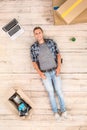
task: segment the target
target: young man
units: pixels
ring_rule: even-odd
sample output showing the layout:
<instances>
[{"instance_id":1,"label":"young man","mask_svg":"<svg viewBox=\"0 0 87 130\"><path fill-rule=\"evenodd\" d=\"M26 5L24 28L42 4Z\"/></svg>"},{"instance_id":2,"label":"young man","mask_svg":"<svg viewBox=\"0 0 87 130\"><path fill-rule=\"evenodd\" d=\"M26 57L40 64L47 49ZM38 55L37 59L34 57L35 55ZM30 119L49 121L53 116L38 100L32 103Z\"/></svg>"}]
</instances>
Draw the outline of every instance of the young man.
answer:
<instances>
[{"instance_id":1,"label":"young man","mask_svg":"<svg viewBox=\"0 0 87 130\"><path fill-rule=\"evenodd\" d=\"M56 93L58 97L59 102L61 111L62 113L62 117L67 118L67 116L64 100L61 89L61 81L60 77L61 63L61 57L58 49L56 44L53 40L49 39L44 39L44 36L43 31L41 27L35 27L33 31L35 39L36 39L36 41L31 47L31 57L33 65L37 72L40 76L48 93L50 101L52 108L53 111L56 119L58 120L60 117L58 113L58 110L54 94L54 88L56 92Z\"/></svg>"}]
</instances>

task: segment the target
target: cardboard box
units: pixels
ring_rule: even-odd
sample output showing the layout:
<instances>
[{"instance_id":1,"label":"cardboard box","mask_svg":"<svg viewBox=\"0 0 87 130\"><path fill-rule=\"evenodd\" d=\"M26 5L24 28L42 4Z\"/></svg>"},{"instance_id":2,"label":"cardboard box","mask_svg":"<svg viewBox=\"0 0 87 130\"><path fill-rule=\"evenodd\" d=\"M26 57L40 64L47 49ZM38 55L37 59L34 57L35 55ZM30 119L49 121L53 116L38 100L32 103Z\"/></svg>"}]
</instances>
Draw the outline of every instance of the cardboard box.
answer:
<instances>
[{"instance_id":1,"label":"cardboard box","mask_svg":"<svg viewBox=\"0 0 87 130\"><path fill-rule=\"evenodd\" d=\"M32 115L34 105L30 99L23 91L23 90L18 87L13 87L15 88L10 88L8 91L8 95L7 100L8 98L7 104L10 108L17 116L22 118L23 119L27 118L30 119ZM24 102L29 105L30 109L29 108L28 115L26 116L21 116L20 117L19 112L15 104L14 105L14 101L13 103L10 99L15 93L19 95Z\"/></svg>"},{"instance_id":2,"label":"cardboard box","mask_svg":"<svg viewBox=\"0 0 87 130\"><path fill-rule=\"evenodd\" d=\"M73 20L80 14L82 13L80 12L83 12L87 7L87 0L74 0L70 1L72 0L66 0L68 1L64 2L65 3L61 5L61 6L57 11L57 13L59 13L61 17L65 20L65 22L69 23L68 24Z\"/></svg>"},{"instance_id":3,"label":"cardboard box","mask_svg":"<svg viewBox=\"0 0 87 130\"><path fill-rule=\"evenodd\" d=\"M85 0L79 1L81 0L71 0L73 1L69 0L53 0L53 8L56 6L60 7L56 10L53 10L54 22L55 25L61 25L70 24L83 23L87 23L87 1ZM64 17L63 19L61 15L66 12L66 16L64 16ZM85 6L82 5L86 4L85 5Z\"/></svg>"}]
</instances>

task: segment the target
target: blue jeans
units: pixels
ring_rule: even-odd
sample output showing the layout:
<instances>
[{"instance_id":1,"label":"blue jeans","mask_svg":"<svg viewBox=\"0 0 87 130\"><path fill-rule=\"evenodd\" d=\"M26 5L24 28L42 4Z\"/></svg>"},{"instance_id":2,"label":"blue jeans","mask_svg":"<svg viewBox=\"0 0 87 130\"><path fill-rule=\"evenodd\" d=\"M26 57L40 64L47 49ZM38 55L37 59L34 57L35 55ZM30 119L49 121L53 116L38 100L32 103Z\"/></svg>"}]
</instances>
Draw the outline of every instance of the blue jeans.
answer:
<instances>
[{"instance_id":1,"label":"blue jeans","mask_svg":"<svg viewBox=\"0 0 87 130\"><path fill-rule=\"evenodd\" d=\"M45 72L46 79L42 79L43 82L46 89L48 93L52 108L52 109L54 113L58 112L58 110L55 97L54 90L54 88L58 97L60 107L61 111L61 112L65 112L66 110L64 100L61 89L61 80L60 76L56 76L56 73L54 69L53 71L47 72Z\"/></svg>"}]
</instances>

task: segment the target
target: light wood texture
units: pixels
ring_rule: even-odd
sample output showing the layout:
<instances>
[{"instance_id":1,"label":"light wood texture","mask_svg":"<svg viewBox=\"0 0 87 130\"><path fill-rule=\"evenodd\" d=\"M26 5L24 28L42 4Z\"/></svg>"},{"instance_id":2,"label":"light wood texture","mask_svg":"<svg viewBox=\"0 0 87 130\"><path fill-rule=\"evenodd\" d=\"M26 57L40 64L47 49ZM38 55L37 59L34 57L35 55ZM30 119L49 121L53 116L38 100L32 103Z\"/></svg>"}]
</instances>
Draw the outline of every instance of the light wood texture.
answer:
<instances>
[{"instance_id":1,"label":"light wood texture","mask_svg":"<svg viewBox=\"0 0 87 130\"><path fill-rule=\"evenodd\" d=\"M83 130L87 130L87 74L87 23L83 24L56 26L53 25L54 22L53 17L52 1L50 0L1 0L0 3L0 130L25 130L23 129L30 130ZM57 43L60 50L61 55L63 59L63 62L61 70L62 85L62 89L68 113L72 116L72 121L69 117L67 120L58 121L56 122L54 118L53 112L52 112L49 100L48 95L41 81L39 76L34 69L30 57L30 47L35 40L33 36L33 32L32 31L35 26L40 26L43 28L45 36L48 38L53 38ZM6 93L8 93L9 87L17 86L23 89L26 94L30 97L32 101L35 105L33 113L31 120L25 119L27 120L22 120L19 118L12 112L7 103ZM13 41L2 31L2 27L13 18L16 18L24 29L24 33L19 37ZM73 42L69 39L73 37L77 38L75 42ZM56 98L58 103L57 96Z\"/></svg>"}]
</instances>

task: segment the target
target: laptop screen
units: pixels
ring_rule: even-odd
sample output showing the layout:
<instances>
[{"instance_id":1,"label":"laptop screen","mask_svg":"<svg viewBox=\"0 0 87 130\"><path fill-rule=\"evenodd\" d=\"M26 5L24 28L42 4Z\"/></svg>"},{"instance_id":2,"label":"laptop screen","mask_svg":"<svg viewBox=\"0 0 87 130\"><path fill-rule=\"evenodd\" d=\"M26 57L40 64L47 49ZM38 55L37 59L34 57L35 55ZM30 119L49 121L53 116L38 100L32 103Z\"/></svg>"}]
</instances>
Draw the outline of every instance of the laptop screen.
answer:
<instances>
[{"instance_id":1,"label":"laptop screen","mask_svg":"<svg viewBox=\"0 0 87 130\"><path fill-rule=\"evenodd\" d=\"M13 28L14 26L18 24L18 21L15 19L13 19L13 20L3 27L2 29L6 32Z\"/></svg>"}]
</instances>

